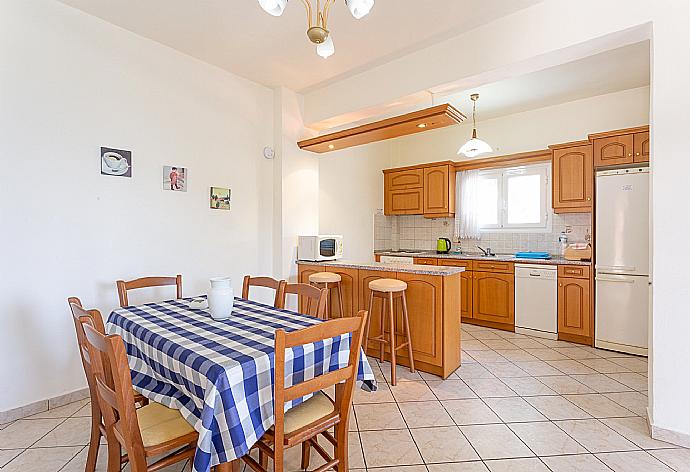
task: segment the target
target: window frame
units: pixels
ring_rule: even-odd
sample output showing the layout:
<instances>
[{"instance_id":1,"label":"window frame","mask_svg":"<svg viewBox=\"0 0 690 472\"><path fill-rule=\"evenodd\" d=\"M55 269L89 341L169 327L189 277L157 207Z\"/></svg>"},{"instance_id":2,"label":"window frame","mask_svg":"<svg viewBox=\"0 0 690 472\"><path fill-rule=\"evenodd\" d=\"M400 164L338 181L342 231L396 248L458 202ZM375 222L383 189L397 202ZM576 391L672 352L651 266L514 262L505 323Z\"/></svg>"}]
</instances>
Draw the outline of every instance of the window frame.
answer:
<instances>
[{"instance_id":1,"label":"window frame","mask_svg":"<svg viewBox=\"0 0 690 472\"><path fill-rule=\"evenodd\" d=\"M545 162L543 163L531 164L502 168L487 169L480 171L480 178L496 178L498 182L497 208L498 224L484 225L480 227L480 232L503 232L548 233L552 231L553 212L552 208L551 175L551 163ZM513 175L539 175L541 183L540 200L540 209L541 217L539 223L514 224L508 223L508 209L509 203L507 199L509 177Z\"/></svg>"}]
</instances>

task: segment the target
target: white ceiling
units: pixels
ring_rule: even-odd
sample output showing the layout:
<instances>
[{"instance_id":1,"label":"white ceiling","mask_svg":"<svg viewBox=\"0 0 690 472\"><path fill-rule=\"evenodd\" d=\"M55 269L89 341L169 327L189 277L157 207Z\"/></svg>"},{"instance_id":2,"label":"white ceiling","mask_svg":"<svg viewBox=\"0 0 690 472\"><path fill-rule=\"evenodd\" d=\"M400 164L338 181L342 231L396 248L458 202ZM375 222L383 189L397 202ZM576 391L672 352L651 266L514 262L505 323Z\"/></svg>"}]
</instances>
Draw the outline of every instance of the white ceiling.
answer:
<instances>
[{"instance_id":1,"label":"white ceiling","mask_svg":"<svg viewBox=\"0 0 690 472\"><path fill-rule=\"evenodd\" d=\"M336 54L325 60L316 55L315 48L306 37L306 17L304 8L298 0L291 1L282 17L275 18L264 12L255 0L58 0L116 25L239 75L268 86L281 85L302 92L319 85L388 61L532 5L543 0L377 0L372 12L362 20L355 20L341 0L331 10L330 27L336 47Z\"/></svg>"},{"instance_id":2,"label":"white ceiling","mask_svg":"<svg viewBox=\"0 0 690 472\"><path fill-rule=\"evenodd\" d=\"M450 103L461 111L471 120L472 103L469 97L471 93L480 93L480 98L477 105L477 120L484 120L520 112L554 105L584 98L650 85L650 56L649 41L645 41L525 75L446 95L434 95L435 103Z\"/></svg>"}]
</instances>

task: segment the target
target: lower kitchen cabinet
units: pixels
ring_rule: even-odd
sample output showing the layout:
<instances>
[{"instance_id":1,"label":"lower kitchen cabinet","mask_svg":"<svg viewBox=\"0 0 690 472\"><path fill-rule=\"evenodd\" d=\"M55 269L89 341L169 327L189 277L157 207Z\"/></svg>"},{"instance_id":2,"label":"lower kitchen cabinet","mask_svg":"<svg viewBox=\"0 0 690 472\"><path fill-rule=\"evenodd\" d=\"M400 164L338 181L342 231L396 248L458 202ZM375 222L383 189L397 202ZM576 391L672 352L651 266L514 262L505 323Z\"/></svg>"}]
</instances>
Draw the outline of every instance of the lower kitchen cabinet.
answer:
<instances>
[{"instance_id":1,"label":"lower kitchen cabinet","mask_svg":"<svg viewBox=\"0 0 690 472\"><path fill-rule=\"evenodd\" d=\"M514 275L510 273L505 273L474 271L472 284L473 288L472 301L473 311L472 318L477 323L486 326L513 331L515 319L514 310L515 305L514 282Z\"/></svg>"},{"instance_id":2,"label":"lower kitchen cabinet","mask_svg":"<svg viewBox=\"0 0 690 472\"><path fill-rule=\"evenodd\" d=\"M473 272L466 271L466 272L461 273L461 319L469 319L473 318Z\"/></svg>"},{"instance_id":3,"label":"lower kitchen cabinet","mask_svg":"<svg viewBox=\"0 0 690 472\"><path fill-rule=\"evenodd\" d=\"M327 272L335 273L341 276L341 285L343 304L344 316L349 317L356 316L359 309L359 286L357 282L358 276L358 269L338 268L332 268L328 268ZM327 313L332 315L332 317L341 317L337 291L336 289L331 289L329 295Z\"/></svg>"},{"instance_id":4,"label":"lower kitchen cabinet","mask_svg":"<svg viewBox=\"0 0 690 472\"><path fill-rule=\"evenodd\" d=\"M591 287L589 278L558 278L558 337L562 340L587 344L591 344L593 335L592 331L591 302Z\"/></svg>"}]
</instances>

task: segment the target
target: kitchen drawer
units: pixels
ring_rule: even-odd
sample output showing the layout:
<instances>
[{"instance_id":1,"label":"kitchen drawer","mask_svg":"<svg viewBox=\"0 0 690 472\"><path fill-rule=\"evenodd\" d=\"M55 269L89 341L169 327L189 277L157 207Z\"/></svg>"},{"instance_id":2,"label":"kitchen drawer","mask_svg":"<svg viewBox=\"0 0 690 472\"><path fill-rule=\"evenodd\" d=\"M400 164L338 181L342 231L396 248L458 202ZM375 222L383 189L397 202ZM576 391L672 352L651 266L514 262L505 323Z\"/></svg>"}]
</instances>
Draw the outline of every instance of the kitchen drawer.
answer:
<instances>
[{"instance_id":1,"label":"kitchen drawer","mask_svg":"<svg viewBox=\"0 0 690 472\"><path fill-rule=\"evenodd\" d=\"M474 271L481 271L501 273L514 273L514 264L511 262L494 261L480 260L474 260L472 266Z\"/></svg>"},{"instance_id":2,"label":"kitchen drawer","mask_svg":"<svg viewBox=\"0 0 690 472\"><path fill-rule=\"evenodd\" d=\"M568 278L575 278L590 279L590 266L572 265L558 265L558 277L561 278L565 277Z\"/></svg>"},{"instance_id":3,"label":"kitchen drawer","mask_svg":"<svg viewBox=\"0 0 690 472\"><path fill-rule=\"evenodd\" d=\"M435 258L414 258L414 264L423 265L437 265L437 259Z\"/></svg>"},{"instance_id":4,"label":"kitchen drawer","mask_svg":"<svg viewBox=\"0 0 690 472\"><path fill-rule=\"evenodd\" d=\"M460 267L464 267L468 271L472 270L473 265L473 261L469 260L448 259L444 258L438 258L438 265L445 266Z\"/></svg>"}]
</instances>

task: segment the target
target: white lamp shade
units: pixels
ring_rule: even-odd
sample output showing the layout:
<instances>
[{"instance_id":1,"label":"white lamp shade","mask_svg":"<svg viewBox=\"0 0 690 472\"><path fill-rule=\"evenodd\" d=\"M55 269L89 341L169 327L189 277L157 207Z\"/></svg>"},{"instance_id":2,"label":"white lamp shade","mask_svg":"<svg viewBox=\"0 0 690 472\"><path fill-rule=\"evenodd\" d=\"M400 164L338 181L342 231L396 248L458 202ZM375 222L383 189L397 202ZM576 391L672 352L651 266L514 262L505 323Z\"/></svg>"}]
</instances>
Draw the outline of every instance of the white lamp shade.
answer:
<instances>
[{"instance_id":1,"label":"white lamp shade","mask_svg":"<svg viewBox=\"0 0 690 472\"><path fill-rule=\"evenodd\" d=\"M356 19L360 19L368 14L371 10L374 5L374 0L346 0L346 3L352 14Z\"/></svg>"},{"instance_id":2,"label":"white lamp shade","mask_svg":"<svg viewBox=\"0 0 690 472\"><path fill-rule=\"evenodd\" d=\"M288 0L258 0L261 7L268 13L274 16L281 16L285 9Z\"/></svg>"},{"instance_id":3,"label":"white lamp shade","mask_svg":"<svg viewBox=\"0 0 690 472\"><path fill-rule=\"evenodd\" d=\"M472 138L462 146L459 150L457 154L462 154L466 156L471 158L483 154L493 152L493 150L490 145L483 141L477 138Z\"/></svg>"},{"instance_id":4,"label":"white lamp shade","mask_svg":"<svg viewBox=\"0 0 690 472\"><path fill-rule=\"evenodd\" d=\"M316 49L318 55L325 59L329 57L334 54L335 50L334 43L332 39L332 35L329 34L324 42L317 45Z\"/></svg>"}]
</instances>

